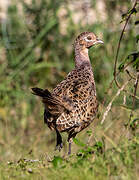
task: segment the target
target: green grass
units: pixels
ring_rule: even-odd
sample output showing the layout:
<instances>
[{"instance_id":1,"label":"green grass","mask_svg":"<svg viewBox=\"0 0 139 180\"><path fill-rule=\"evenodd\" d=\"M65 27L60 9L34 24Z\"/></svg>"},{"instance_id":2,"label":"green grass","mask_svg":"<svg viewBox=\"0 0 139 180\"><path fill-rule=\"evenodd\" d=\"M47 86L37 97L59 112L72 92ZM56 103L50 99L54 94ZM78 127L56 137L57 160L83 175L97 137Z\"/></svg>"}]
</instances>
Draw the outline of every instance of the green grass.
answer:
<instances>
[{"instance_id":1,"label":"green grass","mask_svg":"<svg viewBox=\"0 0 139 180\"><path fill-rule=\"evenodd\" d=\"M34 156L32 151L25 155L23 151L24 156L18 159L13 161L3 162L0 168L0 178L3 179L9 179L7 178L14 179L80 179L82 180L87 178L88 180L95 179L99 180L108 179L137 179L138 175L137 173L139 169L137 165L139 156L139 140L137 136L132 138L132 140L128 140L124 138L120 140L120 144L117 145L117 148L113 147L111 148L105 149L105 143L100 141L95 144L96 145L91 146L87 146L87 145L83 148L81 148L75 153L70 156L66 155L61 156L61 153L54 153L58 155L49 155L50 153L41 154L39 158Z\"/></svg>"}]
</instances>

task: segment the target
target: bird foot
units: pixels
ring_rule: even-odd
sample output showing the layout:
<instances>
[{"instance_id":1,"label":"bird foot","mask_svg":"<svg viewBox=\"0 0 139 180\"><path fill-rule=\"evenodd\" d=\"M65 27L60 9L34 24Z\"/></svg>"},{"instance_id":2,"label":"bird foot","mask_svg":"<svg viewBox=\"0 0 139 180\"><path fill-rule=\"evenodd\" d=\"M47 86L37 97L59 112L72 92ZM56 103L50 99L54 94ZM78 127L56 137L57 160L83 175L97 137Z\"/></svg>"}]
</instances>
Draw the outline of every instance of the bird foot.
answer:
<instances>
[{"instance_id":1,"label":"bird foot","mask_svg":"<svg viewBox=\"0 0 139 180\"><path fill-rule=\"evenodd\" d=\"M68 155L71 155L71 150L69 150L68 153Z\"/></svg>"},{"instance_id":2,"label":"bird foot","mask_svg":"<svg viewBox=\"0 0 139 180\"><path fill-rule=\"evenodd\" d=\"M57 144L55 150L58 150L60 152L63 147L63 145L64 144L61 143Z\"/></svg>"}]
</instances>

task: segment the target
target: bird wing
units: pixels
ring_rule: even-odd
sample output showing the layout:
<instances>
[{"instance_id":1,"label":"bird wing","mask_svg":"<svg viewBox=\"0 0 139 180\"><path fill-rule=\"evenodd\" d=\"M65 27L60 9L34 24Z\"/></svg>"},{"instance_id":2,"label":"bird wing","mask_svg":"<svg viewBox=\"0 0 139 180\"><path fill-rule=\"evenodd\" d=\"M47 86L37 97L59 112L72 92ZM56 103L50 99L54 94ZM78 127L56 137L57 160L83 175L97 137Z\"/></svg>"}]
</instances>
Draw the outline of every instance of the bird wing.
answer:
<instances>
[{"instance_id":1,"label":"bird wing","mask_svg":"<svg viewBox=\"0 0 139 180\"><path fill-rule=\"evenodd\" d=\"M82 73L82 69L75 69L73 70L67 75L65 79L56 86L56 88L54 88L52 94L56 97L61 97L64 103L73 104L73 106L78 98L77 99L77 95L78 95L82 96L83 94L84 85L85 86L90 85L91 83L88 79L88 83L86 80L86 76L85 78L86 75Z\"/></svg>"},{"instance_id":2,"label":"bird wing","mask_svg":"<svg viewBox=\"0 0 139 180\"><path fill-rule=\"evenodd\" d=\"M88 102L95 96L95 86L92 71L91 67L80 67L80 68L72 70L62 82L56 86L52 93L55 97L59 97L67 99L67 103L69 101L71 101L74 106L74 110L72 112L68 114L64 113L61 116L61 117L56 120L57 125L61 131L65 130L72 127L76 127L79 126L81 119L85 118L83 116L85 112L83 113L80 112L83 111L87 111L86 107Z\"/></svg>"},{"instance_id":3,"label":"bird wing","mask_svg":"<svg viewBox=\"0 0 139 180\"><path fill-rule=\"evenodd\" d=\"M56 116L54 117L59 117L61 114L62 113L65 111L70 111L74 108L73 107L70 103L71 103L70 100L64 99L65 98L61 99L60 97L56 97L51 94L46 88L45 90L35 87L37 88L32 88L32 93L35 95L42 97L42 101L45 105L45 106L51 115ZM66 101L66 103L63 102Z\"/></svg>"}]
</instances>

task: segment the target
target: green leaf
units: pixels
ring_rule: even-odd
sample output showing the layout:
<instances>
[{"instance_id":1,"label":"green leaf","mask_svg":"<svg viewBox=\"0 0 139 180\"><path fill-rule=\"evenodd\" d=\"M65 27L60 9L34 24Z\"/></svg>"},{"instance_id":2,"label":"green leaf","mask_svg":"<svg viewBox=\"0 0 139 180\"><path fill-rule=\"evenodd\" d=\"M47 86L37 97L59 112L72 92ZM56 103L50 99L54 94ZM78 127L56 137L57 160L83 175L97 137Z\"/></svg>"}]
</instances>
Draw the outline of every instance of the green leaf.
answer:
<instances>
[{"instance_id":1,"label":"green leaf","mask_svg":"<svg viewBox=\"0 0 139 180\"><path fill-rule=\"evenodd\" d=\"M99 142L95 142L97 143L94 145L100 148L104 147L103 146L103 143L101 141L97 141Z\"/></svg>"},{"instance_id":2,"label":"green leaf","mask_svg":"<svg viewBox=\"0 0 139 180\"><path fill-rule=\"evenodd\" d=\"M138 43L139 39L139 33L136 37L136 43Z\"/></svg>"},{"instance_id":3,"label":"green leaf","mask_svg":"<svg viewBox=\"0 0 139 180\"><path fill-rule=\"evenodd\" d=\"M137 12L136 8L133 8L130 12L131 14L135 14L135 16Z\"/></svg>"},{"instance_id":4,"label":"green leaf","mask_svg":"<svg viewBox=\"0 0 139 180\"><path fill-rule=\"evenodd\" d=\"M135 16L137 12L136 8L134 8L130 10L126 13L122 14L122 21L119 23L121 23L126 20L130 13L131 14L135 14Z\"/></svg>"},{"instance_id":5,"label":"green leaf","mask_svg":"<svg viewBox=\"0 0 139 180\"><path fill-rule=\"evenodd\" d=\"M138 69L139 65L139 52L136 52L129 54L125 60L120 64L118 68L120 72L123 72L125 64L128 62L131 62L134 68Z\"/></svg>"},{"instance_id":6,"label":"green leaf","mask_svg":"<svg viewBox=\"0 0 139 180\"><path fill-rule=\"evenodd\" d=\"M83 147L87 146L85 145L87 144L85 144L79 140L75 138L73 138L73 142L77 145Z\"/></svg>"},{"instance_id":7,"label":"green leaf","mask_svg":"<svg viewBox=\"0 0 139 180\"><path fill-rule=\"evenodd\" d=\"M139 126L139 118L137 118L133 120L130 124L130 126L132 129L133 130L137 129Z\"/></svg>"},{"instance_id":8,"label":"green leaf","mask_svg":"<svg viewBox=\"0 0 139 180\"><path fill-rule=\"evenodd\" d=\"M54 156L54 159L52 161L53 167L57 168L60 167L63 161L63 159L59 156Z\"/></svg>"},{"instance_id":9,"label":"green leaf","mask_svg":"<svg viewBox=\"0 0 139 180\"><path fill-rule=\"evenodd\" d=\"M139 65L139 52L136 52L132 53L126 58L129 59L130 62L133 62L133 67L137 69L138 69Z\"/></svg>"},{"instance_id":10,"label":"green leaf","mask_svg":"<svg viewBox=\"0 0 139 180\"><path fill-rule=\"evenodd\" d=\"M124 62L120 64L118 68L120 72L123 72L124 68L124 64L126 64Z\"/></svg>"},{"instance_id":11,"label":"green leaf","mask_svg":"<svg viewBox=\"0 0 139 180\"><path fill-rule=\"evenodd\" d=\"M124 14L122 14L122 19L125 19L126 18L128 14L126 13Z\"/></svg>"},{"instance_id":12,"label":"green leaf","mask_svg":"<svg viewBox=\"0 0 139 180\"><path fill-rule=\"evenodd\" d=\"M88 136L91 136L92 135L92 131L90 130L87 131Z\"/></svg>"}]
</instances>

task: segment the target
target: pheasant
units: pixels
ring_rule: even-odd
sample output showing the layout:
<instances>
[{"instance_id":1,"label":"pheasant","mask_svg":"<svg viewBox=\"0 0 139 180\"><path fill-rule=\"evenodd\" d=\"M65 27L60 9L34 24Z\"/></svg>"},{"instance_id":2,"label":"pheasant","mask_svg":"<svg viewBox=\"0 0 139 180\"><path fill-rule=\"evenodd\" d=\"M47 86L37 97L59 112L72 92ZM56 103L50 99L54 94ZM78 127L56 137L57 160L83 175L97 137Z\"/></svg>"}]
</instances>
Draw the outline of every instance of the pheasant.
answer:
<instances>
[{"instance_id":1,"label":"pheasant","mask_svg":"<svg viewBox=\"0 0 139 180\"><path fill-rule=\"evenodd\" d=\"M52 130L56 131L57 138L56 149L61 150L63 146L62 143L62 138L60 134L62 132L68 132L68 139L69 145L68 154L71 154L71 144L74 137L81 131L90 125L94 119L96 115L98 107L98 104L96 96L96 88L92 68L89 57L88 53L88 49L96 44L103 43L103 41L99 39L93 32L82 32L76 39L74 44L75 52L75 68L67 75L65 79L55 87L51 93L46 89L41 89L36 87L31 89L33 94L41 97L44 105L44 121L48 126Z\"/></svg>"}]
</instances>

